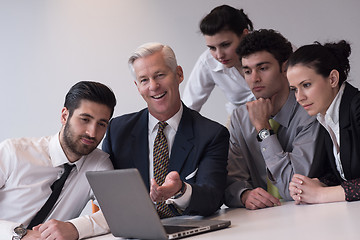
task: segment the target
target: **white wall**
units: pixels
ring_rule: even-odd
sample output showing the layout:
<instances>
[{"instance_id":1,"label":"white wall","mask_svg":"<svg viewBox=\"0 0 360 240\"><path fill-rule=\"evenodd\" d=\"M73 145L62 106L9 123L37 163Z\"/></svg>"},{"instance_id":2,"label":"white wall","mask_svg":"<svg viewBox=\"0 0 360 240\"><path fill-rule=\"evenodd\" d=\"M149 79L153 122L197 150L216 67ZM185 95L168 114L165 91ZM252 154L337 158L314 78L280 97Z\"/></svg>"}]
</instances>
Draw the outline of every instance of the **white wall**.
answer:
<instances>
[{"instance_id":1,"label":"white wall","mask_svg":"<svg viewBox=\"0 0 360 240\"><path fill-rule=\"evenodd\" d=\"M198 29L199 21L214 7L225 3L238 8L244 8L257 29L262 28L273 28L279 31L297 46L310 43L316 40L321 41L347 39L352 43L353 52L351 59L352 68L351 77L355 86L360 87L359 73L360 51L360 29L357 25L360 21L360 2L356 0L304 0L298 1L272 0L244 0L240 1L198 0L131 0L127 1L117 0L0 0L0 127L0 141L10 137L33 136L40 136L53 134L60 129L60 113L66 93L73 84L80 80L91 79L105 83L113 89L117 97L116 115L137 111L146 105L138 94L127 66L127 58L136 47L148 41L158 41L172 46L187 78L200 52L206 49L203 38ZM225 99L220 90L216 90L202 110L203 114L222 123L226 122Z\"/></svg>"}]
</instances>

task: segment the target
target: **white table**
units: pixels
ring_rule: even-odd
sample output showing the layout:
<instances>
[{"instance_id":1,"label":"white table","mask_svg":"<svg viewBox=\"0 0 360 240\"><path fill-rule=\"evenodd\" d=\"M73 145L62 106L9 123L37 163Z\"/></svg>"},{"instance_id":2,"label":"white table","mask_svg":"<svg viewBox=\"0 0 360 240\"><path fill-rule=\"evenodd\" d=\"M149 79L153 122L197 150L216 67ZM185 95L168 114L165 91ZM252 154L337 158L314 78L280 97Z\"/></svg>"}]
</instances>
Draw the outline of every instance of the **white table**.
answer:
<instances>
[{"instance_id":1,"label":"white table","mask_svg":"<svg viewBox=\"0 0 360 240\"><path fill-rule=\"evenodd\" d=\"M353 240L360 239L360 201L358 202L344 202L323 204L311 205L295 205L294 202L285 202L280 206L257 210L249 210L241 208L235 209L222 209L219 214L212 217L212 219L222 219L231 220L232 224L229 228L186 238L184 239L214 239L221 240L232 239L270 240L274 239L306 240L310 239L325 240ZM107 240L122 239L113 237L111 234L90 238L93 240Z\"/></svg>"}]
</instances>

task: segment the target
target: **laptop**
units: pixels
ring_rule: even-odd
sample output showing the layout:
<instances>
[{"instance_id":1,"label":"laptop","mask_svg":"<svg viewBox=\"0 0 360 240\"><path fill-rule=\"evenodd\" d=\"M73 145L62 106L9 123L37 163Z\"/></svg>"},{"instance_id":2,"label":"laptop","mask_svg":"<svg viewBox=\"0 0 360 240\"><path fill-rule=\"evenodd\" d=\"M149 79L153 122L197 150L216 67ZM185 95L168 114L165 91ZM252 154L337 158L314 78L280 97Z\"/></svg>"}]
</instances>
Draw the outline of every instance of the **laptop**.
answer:
<instances>
[{"instance_id":1,"label":"laptop","mask_svg":"<svg viewBox=\"0 0 360 240\"><path fill-rule=\"evenodd\" d=\"M190 219L184 216L169 218L161 220L158 215L154 204L150 198L149 194L140 174L137 169L124 169L120 170L100 171L90 171L85 174L91 186L106 220L112 233L115 237L147 239L176 239L205 232L221 229L230 226L231 222L224 220L208 220L194 217Z\"/></svg>"}]
</instances>

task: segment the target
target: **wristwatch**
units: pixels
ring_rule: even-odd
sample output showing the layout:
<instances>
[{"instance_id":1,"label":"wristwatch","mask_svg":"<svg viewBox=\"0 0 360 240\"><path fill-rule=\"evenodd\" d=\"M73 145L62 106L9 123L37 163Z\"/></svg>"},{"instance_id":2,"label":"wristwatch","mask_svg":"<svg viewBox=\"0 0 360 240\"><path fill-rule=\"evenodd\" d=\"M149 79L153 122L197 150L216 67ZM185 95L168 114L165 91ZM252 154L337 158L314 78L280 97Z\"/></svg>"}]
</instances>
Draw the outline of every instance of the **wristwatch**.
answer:
<instances>
[{"instance_id":1,"label":"wristwatch","mask_svg":"<svg viewBox=\"0 0 360 240\"><path fill-rule=\"evenodd\" d=\"M19 240L23 238L27 233L27 230L22 224L14 228L13 232L14 234L12 238L12 240Z\"/></svg>"},{"instance_id":2,"label":"wristwatch","mask_svg":"<svg viewBox=\"0 0 360 240\"><path fill-rule=\"evenodd\" d=\"M172 197L170 198L175 199L177 199L184 195L184 194L186 191L187 187L185 183L184 182L183 180L182 182L182 186L179 192L177 193Z\"/></svg>"},{"instance_id":3,"label":"wristwatch","mask_svg":"<svg viewBox=\"0 0 360 240\"><path fill-rule=\"evenodd\" d=\"M257 135L257 139L260 143L262 141L268 137L274 134L274 131L273 130L264 128L265 129L261 129L258 133Z\"/></svg>"}]
</instances>

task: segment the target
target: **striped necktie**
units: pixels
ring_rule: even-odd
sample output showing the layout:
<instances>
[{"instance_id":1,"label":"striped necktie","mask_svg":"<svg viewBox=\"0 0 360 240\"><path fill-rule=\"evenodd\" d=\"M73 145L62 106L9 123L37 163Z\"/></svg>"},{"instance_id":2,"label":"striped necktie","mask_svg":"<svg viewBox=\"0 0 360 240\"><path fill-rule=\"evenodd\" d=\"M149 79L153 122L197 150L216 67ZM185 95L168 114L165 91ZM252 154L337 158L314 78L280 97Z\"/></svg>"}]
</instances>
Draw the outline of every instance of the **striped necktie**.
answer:
<instances>
[{"instance_id":1,"label":"striped necktie","mask_svg":"<svg viewBox=\"0 0 360 240\"><path fill-rule=\"evenodd\" d=\"M154 179L156 180L157 184L161 186L164 183L166 175L168 174L169 156L169 152L168 147L167 140L163 131L168 124L165 122L159 122L159 127L154 143L153 155ZM164 202L158 202L156 205L157 211L160 217L160 218L164 218L174 216L168 205Z\"/></svg>"},{"instance_id":2,"label":"striped necktie","mask_svg":"<svg viewBox=\"0 0 360 240\"><path fill-rule=\"evenodd\" d=\"M267 192L268 192L273 196L279 199L282 199L281 195L280 195L277 187L267 178ZM277 134L280 124L278 122L271 118L270 120L269 118L269 123L271 127L275 134L276 132Z\"/></svg>"}]
</instances>

